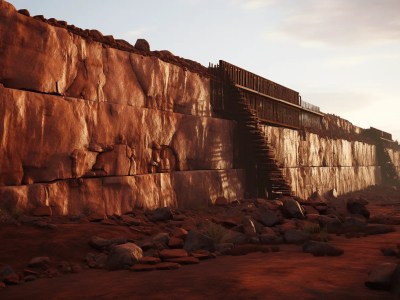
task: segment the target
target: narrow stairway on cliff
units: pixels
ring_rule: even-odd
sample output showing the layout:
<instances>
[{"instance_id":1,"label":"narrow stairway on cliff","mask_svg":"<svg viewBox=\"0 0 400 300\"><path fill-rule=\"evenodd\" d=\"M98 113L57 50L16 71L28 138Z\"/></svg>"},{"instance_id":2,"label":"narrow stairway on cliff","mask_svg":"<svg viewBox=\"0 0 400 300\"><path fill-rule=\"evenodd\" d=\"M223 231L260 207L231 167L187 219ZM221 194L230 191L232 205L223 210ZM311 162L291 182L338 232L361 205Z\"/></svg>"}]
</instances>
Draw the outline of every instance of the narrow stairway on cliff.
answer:
<instances>
[{"instance_id":1,"label":"narrow stairway on cliff","mask_svg":"<svg viewBox=\"0 0 400 300\"><path fill-rule=\"evenodd\" d=\"M234 100L237 106L237 121L246 133L248 138L256 160L259 173L259 182L263 185L267 192L270 199L275 199L284 196L291 196L292 194L290 185L287 182L282 170L278 167L276 159L275 150L264 133L261 126L255 110L251 108L244 94L240 90L232 84L230 87L231 96Z\"/></svg>"}]
</instances>

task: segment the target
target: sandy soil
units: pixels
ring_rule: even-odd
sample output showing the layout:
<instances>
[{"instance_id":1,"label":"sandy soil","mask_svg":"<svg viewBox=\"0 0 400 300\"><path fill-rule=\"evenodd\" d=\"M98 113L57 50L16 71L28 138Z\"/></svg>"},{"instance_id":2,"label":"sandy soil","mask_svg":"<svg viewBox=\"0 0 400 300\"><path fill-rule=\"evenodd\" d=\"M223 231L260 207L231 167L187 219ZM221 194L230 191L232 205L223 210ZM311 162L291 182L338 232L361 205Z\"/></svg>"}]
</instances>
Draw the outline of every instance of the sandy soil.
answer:
<instances>
[{"instance_id":1,"label":"sandy soil","mask_svg":"<svg viewBox=\"0 0 400 300\"><path fill-rule=\"evenodd\" d=\"M223 256L204 261L197 265L183 266L178 270L137 273L129 271L110 271L86 269L77 274L60 275L51 279L41 279L16 286L8 286L0 291L0 299L190 299L373 299L395 299L390 293L383 291L376 291L366 288L364 284L370 268L382 262L399 262L399 258L383 256L380 249L387 246L396 246L400 240L400 225L396 225L396 232L386 234L356 238L349 238L333 235L331 243L345 250L344 255L337 257L315 257L301 251L301 246L291 245L280 245L280 252L263 253L259 252L241 256ZM134 239L135 235L128 227L118 226L107 226L94 223L60 224L58 230L44 230L29 226L0 226L0 262L6 262L18 270L24 267L32 257L45 255L83 264L82 259L86 253L92 251L87 242L90 237L100 233L104 236L124 236ZM374 197L369 206L374 214L399 215L400 205L397 198L389 197Z\"/></svg>"}]
</instances>

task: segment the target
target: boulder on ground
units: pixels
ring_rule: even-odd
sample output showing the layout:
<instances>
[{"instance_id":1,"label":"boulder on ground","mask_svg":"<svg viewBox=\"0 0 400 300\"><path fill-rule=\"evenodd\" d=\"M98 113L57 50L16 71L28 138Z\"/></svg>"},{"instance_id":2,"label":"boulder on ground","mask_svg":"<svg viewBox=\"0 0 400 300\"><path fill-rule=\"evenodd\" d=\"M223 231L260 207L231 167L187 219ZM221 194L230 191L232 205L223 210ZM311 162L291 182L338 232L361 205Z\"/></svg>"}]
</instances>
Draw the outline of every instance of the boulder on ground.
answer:
<instances>
[{"instance_id":1,"label":"boulder on ground","mask_svg":"<svg viewBox=\"0 0 400 300\"><path fill-rule=\"evenodd\" d=\"M369 203L365 200L360 198L358 199L349 199L347 202L347 209L351 214L355 214L363 216L368 219L370 217L370 213L366 206Z\"/></svg>"},{"instance_id":2,"label":"boulder on ground","mask_svg":"<svg viewBox=\"0 0 400 300\"><path fill-rule=\"evenodd\" d=\"M287 217L292 218L304 219L305 218L304 214L304 210L298 202L292 198L284 198L283 201L283 206L282 208L283 212Z\"/></svg>"},{"instance_id":3,"label":"boulder on ground","mask_svg":"<svg viewBox=\"0 0 400 300\"><path fill-rule=\"evenodd\" d=\"M3 266L5 267L0 268L0 283L3 282L6 284L10 285L14 285L19 284L19 277L17 273L16 274L12 267L8 266Z\"/></svg>"},{"instance_id":4,"label":"boulder on ground","mask_svg":"<svg viewBox=\"0 0 400 300\"><path fill-rule=\"evenodd\" d=\"M394 263L383 263L373 267L371 271L369 273L368 278L365 284L368 288L382 290L390 290L392 285L392 278L395 273L396 269L398 268L398 264Z\"/></svg>"},{"instance_id":5,"label":"boulder on ground","mask_svg":"<svg viewBox=\"0 0 400 300\"><path fill-rule=\"evenodd\" d=\"M213 239L195 230L191 230L186 237L184 248L186 251L190 252L201 249L203 250L214 251L215 249L215 245Z\"/></svg>"},{"instance_id":6,"label":"boulder on ground","mask_svg":"<svg viewBox=\"0 0 400 300\"><path fill-rule=\"evenodd\" d=\"M105 267L108 257L105 253L94 253L90 252L89 254L88 252L85 258L85 263L89 266L87 267L100 269Z\"/></svg>"},{"instance_id":7,"label":"boulder on ground","mask_svg":"<svg viewBox=\"0 0 400 300\"><path fill-rule=\"evenodd\" d=\"M314 255L315 256L338 256L342 255L344 251L327 243L323 242L311 241L307 241L303 246L303 252L310 253Z\"/></svg>"},{"instance_id":8,"label":"boulder on ground","mask_svg":"<svg viewBox=\"0 0 400 300\"><path fill-rule=\"evenodd\" d=\"M41 257L36 257L32 258L28 264L29 267L48 268L49 266L51 261L49 257L45 256Z\"/></svg>"},{"instance_id":9,"label":"boulder on ground","mask_svg":"<svg viewBox=\"0 0 400 300\"><path fill-rule=\"evenodd\" d=\"M172 211L171 208L167 207L162 207L164 208L159 208L154 210L151 215L151 218L155 221L167 221L172 219L173 217Z\"/></svg>"},{"instance_id":10,"label":"boulder on ground","mask_svg":"<svg viewBox=\"0 0 400 300\"><path fill-rule=\"evenodd\" d=\"M160 252L160 257L163 259L168 259L175 258L186 257L188 256L188 252L186 250L182 249L165 249L161 251Z\"/></svg>"},{"instance_id":11,"label":"boulder on ground","mask_svg":"<svg viewBox=\"0 0 400 300\"><path fill-rule=\"evenodd\" d=\"M268 227L276 225L280 220L276 213L276 212L273 211L268 209L260 208L259 207L258 212L254 218L265 226L269 226Z\"/></svg>"},{"instance_id":12,"label":"boulder on ground","mask_svg":"<svg viewBox=\"0 0 400 300\"><path fill-rule=\"evenodd\" d=\"M129 267L140 261L143 256L142 248L133 243L127 243L119 245L113 247L108 257L106 265L107 269L112 270L120 269L124 268Z\"/></svg>"},{"instance_id":13,"label":"boulder on ground","mask_svg":"<svg viewBox=\"0 0 400 300\"><path fill-rule=\"evenodd\" d=\"M246 236L254 237L257 235L256 226L255 228L255 223L254 219L250 216L245 216L242 221L244 234L248 235Z\"/></svg>"},{"instance_id":14,"label":"boulder on ground","mask_svg":"<svg viewBox=\"0 0 400 300\"><path fill-rule=\"evenodd\" d=\"M222 196L223 197L217 197L214 203L214 205L219 206L226 206L230 203L229 202L226 198Z\"/></svg>"},{"instance_id":15,"label":"boulder on ground","mask_svg":"<svg viewBox=\"0 0 400 300\"><path fill-rule=\"evenodd\" d=\"M90 240L89 241L89 245L93 248L101 251L109 248L114 245L123 244L127 242L127 239L122 237L118 238L107 239L97 236L92 236Z\"/></svg>"},{"instance_id":16,"label":"boulder on ground","mask_svg":"<svg viewBox=\"0 0 400 300\"><path fill-rule=\"evenodd\" d=\"M374 235L390 233L395 231L395 229L393 226L381 224L377 224L379 225L370 225L365 228L365 233L369 235Z\"/></svg>"}]
</instances>

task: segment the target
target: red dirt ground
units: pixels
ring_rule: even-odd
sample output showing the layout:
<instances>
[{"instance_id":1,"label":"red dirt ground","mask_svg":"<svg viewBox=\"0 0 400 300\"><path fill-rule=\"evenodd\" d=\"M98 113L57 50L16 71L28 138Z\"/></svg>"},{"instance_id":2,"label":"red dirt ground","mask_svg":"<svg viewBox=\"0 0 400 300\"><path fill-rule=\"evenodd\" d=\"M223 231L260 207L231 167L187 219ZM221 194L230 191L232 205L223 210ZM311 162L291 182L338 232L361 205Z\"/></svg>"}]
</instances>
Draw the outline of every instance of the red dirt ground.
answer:
<instances>
[{"instance_id":1,"label":"red dirt ground","mask_svg":"<svg viewBox=\"0 0 400 300\"><path fill-rule=\"evenodd\" d=\"M400 225L396 225L396 232L380 235L349 239L342 236L332 236L332 244L344 249L344 255L336 257L315 257L301 251L301 246L281 245L278 253L254 253L242 256L223 256L202 262L198 265L184 266L178 270L137 273L128 271L110 271L86 269L77 274L60 275L52 279L41 279L16 286L8 286L0 291L0 299L295 299L396 299L389 292L369 290L364 285L369 269L376 264L384 262L399 262L399 258L383 256L380 249L386 246L396 246L400 240ZM57 230L45 230L27 226L0 226L0 262L10 264L15 270L21 270L32 257L47 255L58 260L65 260L82 263L85 253L92 251L87 242L92 235L100 234L105 237L114 237L119 235L135 239L135 235L128 227L118 226L107 226L93 223L59 224ZM369 204L373 214L380 213L398 215L400 206L399 202L391 197Z\"/></svg>"}]
</instances>

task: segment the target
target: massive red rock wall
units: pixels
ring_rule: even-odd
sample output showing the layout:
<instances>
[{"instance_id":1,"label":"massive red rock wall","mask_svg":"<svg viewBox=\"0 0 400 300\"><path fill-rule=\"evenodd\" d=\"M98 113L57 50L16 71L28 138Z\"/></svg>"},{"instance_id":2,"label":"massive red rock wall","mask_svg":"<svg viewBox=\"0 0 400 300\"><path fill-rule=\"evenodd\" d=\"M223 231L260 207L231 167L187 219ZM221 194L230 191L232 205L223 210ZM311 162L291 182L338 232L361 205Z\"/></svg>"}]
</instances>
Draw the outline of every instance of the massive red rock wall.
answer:
<instances>
[{"instance_id":1,"label":"massive red rock wall","mask_svg":"<svg viewBox=\"0 0 400 300\"><path fill-rule=\"evenodd\" d=\"M18 13L4 2L0 0L0 116L3 121L0 130L0 206L13 210L29 210L39 205L51 205L56 213L66 214L94 211L110 214L128 211L135 207L153 208L166 205L191 207L204 205L222 195L231 201L244 196L244 171L234 169L236 124L231 121L211 118L209 83L208 78L153 57L115 49L100 43L84 39L62 28L55 27Z\"/></svg>"},{"instance_id":2,"label":"massive red rock wall","mask_svg":"<svg viewBox=\"0 0 400 300\"><path fill-rule=\"evenodd\" d=\"M376 146L371 144L358 141L351 141L343 139L333 139L310 133L304 133L294 130L268 126L265 126L265 133L269 140L276 150L278 163L282 169L295 194L303 199L307 199L313 192L317 191L323 194L332 189L336 189L339 194L360 190L369 186L381 183L381 170L376 157Z\"/></svg>"},{"instance_id":3,"label":"massive red rock wall","mask_svg":"<svg viewBox=\"0 0 400 300\"><path fill-rule=\"evenodd\" d=\"M400 178L400 151L398 150L388 148L387 150L392 162L396 169L397 173L397 174Z\"/></svg>"},{"instance_id":4,"label":"massive red rock wall","mask_svg":"<svg viewBox=\"0 0 400 300\"><path fill-rule=\"evenodd\" d=\"M181 113L205 116L210 116L209 85L209 79L175 65L167 63L155 57L142 55L110 48L100 43L86 40L62 28L55 27L18 13L12 10L0 9L0 47L2 55L0 62L0 80L6 87L58 94L93 101L114 103L172 111Z\"/></svg>"}]
</instances>

